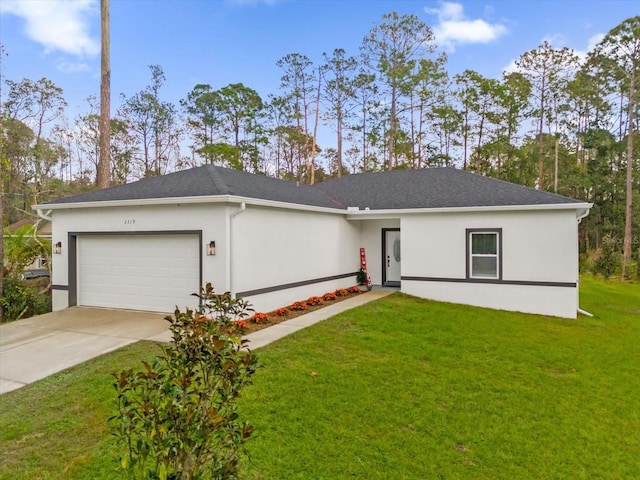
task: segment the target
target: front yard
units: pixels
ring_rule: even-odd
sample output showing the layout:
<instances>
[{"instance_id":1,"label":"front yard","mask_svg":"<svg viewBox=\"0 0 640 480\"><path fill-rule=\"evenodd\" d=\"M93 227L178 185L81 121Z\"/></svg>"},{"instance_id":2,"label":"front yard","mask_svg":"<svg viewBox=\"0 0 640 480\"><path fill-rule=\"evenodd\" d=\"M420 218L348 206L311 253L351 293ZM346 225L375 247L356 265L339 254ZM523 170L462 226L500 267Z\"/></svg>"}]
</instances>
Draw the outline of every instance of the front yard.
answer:
<instances>
[{"instance_id":1,"label":"front yard","mask_svg":"<svg viewBox=\"0 0 640 480\"><path fill-rule=\"evenodd\" d=\"M595 315L573 321L425 301L397 294L340 315L259 350L263 367L240 403L245 417L256 426L256 433L248 443L250 458L243 467L246 479L425 478L461 479L564 478L640 478L640 286L584 278L581 307ZM113 409L110 373L153 356L156 346L142 342L0 397L0 479L66 478L81 479L122 479L114 456L115 448L105 424Z\"/></svg>"}]
</instances>

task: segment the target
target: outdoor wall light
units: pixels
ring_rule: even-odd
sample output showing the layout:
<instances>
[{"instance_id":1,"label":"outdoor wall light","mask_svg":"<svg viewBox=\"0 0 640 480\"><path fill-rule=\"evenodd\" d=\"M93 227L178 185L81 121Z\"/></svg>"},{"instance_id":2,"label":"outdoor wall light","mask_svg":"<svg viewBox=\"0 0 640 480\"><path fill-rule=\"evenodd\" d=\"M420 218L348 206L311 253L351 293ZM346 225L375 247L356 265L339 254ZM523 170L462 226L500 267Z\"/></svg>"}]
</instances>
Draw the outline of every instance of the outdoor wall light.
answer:
<instances>
[{"instance_id":1,"label":"outdoor wall light","mask_svg":"<svg viewBox=\"0 0 640 480\"><path fill-rule=\"evenodd\" d=\"M62 244L61 242L57 242L54 246L54 249L53 253L56 254L61 254L62 250Z\"/></svg>"},{"instance_id":2,"label":"outdoor wall light","mask_svg":"<svg viewBox=\"0 0 640 480\"><path fill-rule=\"evenodd\" d=\"M212 256L214 256L216 252L216 246L215 241L211 241L207 246L207 255Z\"/></svg>"}]
</instances>

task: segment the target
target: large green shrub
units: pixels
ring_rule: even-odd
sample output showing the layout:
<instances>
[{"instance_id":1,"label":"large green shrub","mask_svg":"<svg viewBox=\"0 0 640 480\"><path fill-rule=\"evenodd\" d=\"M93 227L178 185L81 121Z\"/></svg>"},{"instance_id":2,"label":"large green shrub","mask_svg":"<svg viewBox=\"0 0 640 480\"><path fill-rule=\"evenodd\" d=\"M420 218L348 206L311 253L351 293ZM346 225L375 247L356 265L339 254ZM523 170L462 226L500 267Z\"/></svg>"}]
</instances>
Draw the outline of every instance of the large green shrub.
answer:
<instances>
[{"instance_id":1,"label":"large green shrub","mask_svg":"<svg viewBox=\"0 0 640 480\"><path fill-rule=\"evenodd\" d=\"M606 235L603 239L597 257L594 262L593 267L593 272L596 274L601 274L606 279L615 274L619 273L622 263L622 258L620 253L616 248L616 242L612 239L610 235Z\"/></svg>"},{"instance_id":2,"label":"large green shrub","mask_svg":"<svg viewBox=\"0 0 640 480\"><path fill-rule=\"evenodd\" d=\"M3 295L0 299L4 310L4 321L6 322L41 314L51 311L51 300L50 293L44 292L36 286L29 285L29 283L14 276L8 276L3 279Z\"/></svg>"},{"instance_id":3,"label":"large green shrub","mask_svg":"<svg viewBox=\"0 0 640 480\"><path fill-rule=\"evenodd\" d=\"M25 225L16 230L12 235L5 231L4 244L4 266L8 276L18 276L39 257L49 258L51 250L51 240L38 237L36 233L36 227L31 225Z\"/></svg>"},{"instance_id":4,"label":"large green shrub","mask_svg":"<svg viewBox=\"0 0 640 480\"><path fill-rule=\"evenodd\" d=\"M176 310L173 317L169 317L172 342L162 348L161 352L151 364L143 362L143 370L137 371L129 370L114 374L118 412L111 420L114 433L122 440L124 452L120 463L134 479L194 480L199 479L233 479L237 477L238 464L243 444L251 435L253 427L239 419L237 401L243 387L249 384L258 366L256 357L246 346L247 341L242 339L243 329L241 319L247 315L248 305L240 300L232 299L230 294L216 295L208 283L199 296L202 302L201 311Z\"/></svg>"}]
</instances>

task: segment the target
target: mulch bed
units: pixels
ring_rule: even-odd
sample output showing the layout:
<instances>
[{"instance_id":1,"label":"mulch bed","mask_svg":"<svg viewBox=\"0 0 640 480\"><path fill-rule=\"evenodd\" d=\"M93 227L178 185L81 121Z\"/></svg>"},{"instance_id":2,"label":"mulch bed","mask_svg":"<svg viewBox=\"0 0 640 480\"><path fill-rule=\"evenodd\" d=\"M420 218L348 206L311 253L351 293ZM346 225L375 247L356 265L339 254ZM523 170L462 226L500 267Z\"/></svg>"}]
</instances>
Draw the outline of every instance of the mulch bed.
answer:
<instances>
[{"instance_id":1,"label":"mulch bed","mask_svg":"<svg viewBox=\"0 0 640 480\"><path fill-rule=\"evenodd\" d=\"M323 308L348 299L363 293L359 289L356 293L356 289L350 288L340 295L336 295L334 299L323 299L323 302L314 305L307 301L317 297L311 297L310 299L292 303L292 305L298 304L301 309L291 309L291 305L277 310L283 310L280 315L275 315L273 311L266 313L267 318L256 322L256 315L246 319L245 333L255 332L297 317Z\"/></svg>"}]
</instances>

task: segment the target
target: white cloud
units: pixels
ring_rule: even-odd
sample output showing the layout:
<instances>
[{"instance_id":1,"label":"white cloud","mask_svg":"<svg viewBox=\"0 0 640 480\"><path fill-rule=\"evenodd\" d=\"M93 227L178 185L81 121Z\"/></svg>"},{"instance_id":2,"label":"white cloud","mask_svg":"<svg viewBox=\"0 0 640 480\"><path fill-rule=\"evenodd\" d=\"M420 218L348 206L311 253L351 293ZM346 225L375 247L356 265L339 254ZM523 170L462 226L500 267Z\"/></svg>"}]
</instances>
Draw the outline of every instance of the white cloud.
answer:
<instances>
[{"instance_id":1,"label":"white cloud","mask_svg":"<svg viewBox=\"0 0 640 480\"><path fill-rule=\"evenodd\" d=\"M91 69L89 65L83 62L70 62L63 58L58 58L55 63L56 69L64 73L75 73L87 71L90 71Z\"/></svg>"},{"instance_id":2,"label":"white cloud","mask_svg":"<svg viewBox=\"0 0 640 480\"><path fill-rule=\"evenodd\" d=\"M25 34L32 40L44 46L46 53L57 51L77 56L95 56L100 52L99 41L91 37L88 31L88 18L100 13L97 0L1 0L0 5L0 14L12 14L22 18L26 21Z\"/></svg>"},{"instance_id":3,"label":"white cloud","mask_svg":"<svg viewBox=\"0 0 640 480\"><path fill-rule=\"evenodd\" d=\"M509 74L518 71L518 66L517 68L516 60L511 60L511 61L508 65L503 68L503 73L505 74Z\"/></svg>"},{"instance_id":4,"label":"white cloud","mask_svg":"<svg viewBox=\"0 0 640 480\"><path fill-rule=\"evenodd\" d=\"M598 33L589 38L587 48L587 52L589 52L593 50L597 44L601 42L604 39L605 35L604 33Z\"/></svg>"},{"instance_id":5,"label":"white cloud","mask_svg":"<svg viewBox=\"0 0 640 480\"><path fill-rule=\"evenodd\" d=\"M586 62L588 54L592 51L599 42L601 42L605 35L604 33L599 33L592 36L588 39L587 45L585 50L574 49L574 53L578 56L581 64Z\"/></svg>"},{"instance_id":6,"label":"white cloud","mask_svg":"<svg viewBox=\"0 0 640 480\"><path fill-rule=\"evenodd\" d=\"M553 34L548 34L543 37L542 42L546 42L555 48L561 48L567 44L567 39L563 34L559 33L555 33Z\"/></svg>"},{"instance_id":7,"label":"white cloud","mask_svg":"<svg viewBox=\"0 0 640 480\"><path fill-rule=\"evenodd\" d=\"M495 40L509 31L504 25L498 23L492 24L482 19L469 19L465 17L463 5L452 2L440 2L440 8L425 8L425 12L432 15L437 15L439 23L433 28L436 39L436 43L450 51L454 51L457 44L484 43L488 43Z\"/></svg>"}]
</instances>

